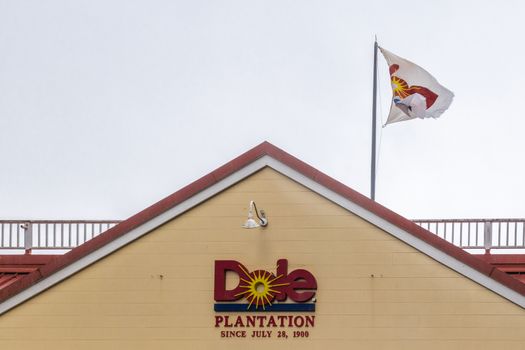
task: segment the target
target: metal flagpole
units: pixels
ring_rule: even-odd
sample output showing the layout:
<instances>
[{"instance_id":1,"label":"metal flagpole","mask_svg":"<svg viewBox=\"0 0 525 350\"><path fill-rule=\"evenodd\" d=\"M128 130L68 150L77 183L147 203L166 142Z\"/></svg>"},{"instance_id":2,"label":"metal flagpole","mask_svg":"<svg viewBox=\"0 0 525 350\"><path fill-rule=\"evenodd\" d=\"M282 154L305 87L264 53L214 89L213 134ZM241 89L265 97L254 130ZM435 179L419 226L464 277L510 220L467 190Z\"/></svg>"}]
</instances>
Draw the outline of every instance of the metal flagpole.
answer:
<instances>
[{"instance_id":1,"label":"metal flagpole","mask_svg":"<svg viewBox=\"0 0 525 350\"><path fill-rule=\"evenodd\" d=\"M378 44L376 39L374 43L374 57L373 80L373 95L372 118L372 138L371 161L371 191L370 198L375 201L375 193L376 171L376 110L377 84L377 58Z\"/></svg>"}]
</instances>

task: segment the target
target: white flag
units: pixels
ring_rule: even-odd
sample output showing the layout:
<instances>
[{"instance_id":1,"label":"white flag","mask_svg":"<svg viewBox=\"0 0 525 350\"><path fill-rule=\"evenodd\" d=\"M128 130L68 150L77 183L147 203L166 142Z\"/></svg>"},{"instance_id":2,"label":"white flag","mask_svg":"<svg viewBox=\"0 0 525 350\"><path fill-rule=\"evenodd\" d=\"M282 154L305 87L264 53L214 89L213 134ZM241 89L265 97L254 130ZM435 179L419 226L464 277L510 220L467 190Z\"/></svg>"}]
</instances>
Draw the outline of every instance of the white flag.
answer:
<instances>
[{"instance_id":1,"label":"white flag","mask_svg":"<svg viewBox=\"0 0 525 350\"><path fill-rule=\"evenodd\" d=\"M380 49L388 64L393 92L393 99L389 115L386 124L418 118L437 118L449 107L452 102L454 95L451 91L439 84L435 78L422 68L407 60L395 55L381 47Z\"/></svg>"}]
</instances>

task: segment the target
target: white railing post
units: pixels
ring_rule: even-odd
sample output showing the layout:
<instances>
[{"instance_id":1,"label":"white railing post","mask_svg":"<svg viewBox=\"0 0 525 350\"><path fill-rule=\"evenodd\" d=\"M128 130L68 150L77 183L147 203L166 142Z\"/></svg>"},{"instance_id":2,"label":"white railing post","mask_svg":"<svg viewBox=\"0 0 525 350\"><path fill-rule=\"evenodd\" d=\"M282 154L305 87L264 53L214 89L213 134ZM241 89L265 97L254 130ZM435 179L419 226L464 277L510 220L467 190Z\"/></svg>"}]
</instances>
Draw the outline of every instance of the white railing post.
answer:
<instances>
[{"instance_id":1,"label":"white railing post","mask_svg":"<svg viewBox=\"0 0 525 350\"><path fill-rule=\"evenodd\" d=\"M33 246L32 241L32 224L31 222L27 222L21 225L21 226L24 230L24 245L25 253L27 254L31 254L31 251Z\"/></svg>"},{"instance_id":2,"label":"white railing post","mask_svg":"<svg viewBox=\"0 0 525 350\"><path fill-rule=\"evenodd\" d=\"M485 252L486 254L490 254L490 250L492 247L492 222L488 221L484 221L484 244Z\"/></svg>"}]
</instances>

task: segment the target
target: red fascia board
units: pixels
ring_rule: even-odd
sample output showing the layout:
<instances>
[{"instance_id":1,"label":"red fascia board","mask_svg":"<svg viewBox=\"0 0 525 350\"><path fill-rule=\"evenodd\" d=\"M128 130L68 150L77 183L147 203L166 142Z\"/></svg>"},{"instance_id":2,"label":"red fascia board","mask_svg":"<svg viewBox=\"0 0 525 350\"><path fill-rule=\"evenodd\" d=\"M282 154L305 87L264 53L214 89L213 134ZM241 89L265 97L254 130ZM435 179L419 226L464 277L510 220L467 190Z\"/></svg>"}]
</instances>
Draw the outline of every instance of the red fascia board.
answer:
<instances>
[{"instance_id":1,"label":"red fascia board","mask_svg":"<svg viewBox=\"0 0 525 350\"><path fill-rule=\"evenodd\" d=\"M7 266L23 265L30 266L44 265L57 256L55 255L38 255L26 254L24 255L0 255L0 267Z\"/></svg>"},{"instance_id":2,"label":"red fascia board","mask_svg":"<svg viewBox=\"0 0 525 350\"><path fill-rule=\"evenodd\" d=\"M522 282L503 271L498 269L499 268L495 268L490 276L490 277L504 285L510 288L523 295L525 295L525 283Z\"/></svg>"},{"instance_id":3,"label":"red fascia board","mask_svg":"<svg viewBox=\"0 0 525 350\"><path fill-rule=\"evenodd\" d=\"M6 274L0 273L0 289L6 288L10 285L17 282L19 279L23 278L24 275L14 274Z\"/></svg>"},{"instance_id":4,"label":"red fascia board","mask_svg":"<svg viewBox=\"0 0 525 350\"><path fill-rule=\"evenodd\" d=\"M513 275L511 276L517 280L522 281L520 282L525 284L525 276L524 274L521 274L517 275Z\"/></svg>"},{"instance_id":5,"label":"red fascia board","mask_svg":"<svg viewBox=\"0 0 525 350\"><path fill-rule=\"evenodd\" d=\"M37 283L42 277L37 270L31 273L30 273L19 279L15 282L4 288L0 289L0 303Z\"/></svg>"},{"instance_id":6,"label":"red fascia board","mask_svg":"<svg viewBox=\"0 0 525 350\"><path fill-rule=\"evenodd\" d=\"M476 270L494 279L521 294L525 296L525 285L501 271L496 269L488 263L479 259L422 228L411 221L393 212L289 154L266 141L178 191L136 214L105 232L62 256L53 259L39 270L29 274L24 278L0 291L0 303L34 284L41 279L49 276L125 234L186 200L262 157L267 155L331 190L427 243Z\"/></svg>"},{"instance_id":7,"label":"red fascia board","mask_svg":"<svg viewBox=\"0 0 525 350\"><path fill-rule=\"evenodd\" d=\"M525 274L525 265L496 265L497 268L507 273L524 274Z\"/></svg>"},{"instance_id":8,"label":"red fascia board","mask_svg":"<svg viewBox=\"0 0 525 350\"><path fill-rule=\"evenodd\" d=\"M525 266L525 254L484 254L482 255L475 255L478 259L482 259L488 263L495 265L505 264L506 265L521 265Z\"/></svg>"},{"instance_id":9,"label":"red fascia board","mask_svg":"<svg viewBox=\"0 0 525 350\"><path fill-rule=\"evenodd\" d=\"M19 273L26 274L34 271L39 268L37 267L28 267L10 266L0 266L0 274L3 273L9 273L14 274Z\"/></svg>"}]
</instances>

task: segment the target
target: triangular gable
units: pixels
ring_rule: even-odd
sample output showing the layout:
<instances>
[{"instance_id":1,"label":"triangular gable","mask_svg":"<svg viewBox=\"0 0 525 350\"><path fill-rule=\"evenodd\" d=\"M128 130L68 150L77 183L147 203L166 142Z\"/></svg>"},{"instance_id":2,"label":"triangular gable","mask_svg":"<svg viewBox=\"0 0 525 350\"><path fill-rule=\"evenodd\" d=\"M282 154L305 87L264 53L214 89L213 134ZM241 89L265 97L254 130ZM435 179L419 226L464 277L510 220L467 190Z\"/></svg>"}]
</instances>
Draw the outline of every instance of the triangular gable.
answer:
<instances>
[{"instance_id":1,"label":"triangular gable","mask_svg":"<svg viewBox=\"0 0 525 350\"><path fill-rule=\"evenodd\" d=\"M0 290L0 314L5 312L140 237L167 222L265 167L270 167L394 236L434 259L513 302L525 308L525 285L489 264L477 258L344 185L269 143L264 142L207 175L126 220L93 239L61 256L57 256L46 265Z\"/></svg>"}]
</instances>

